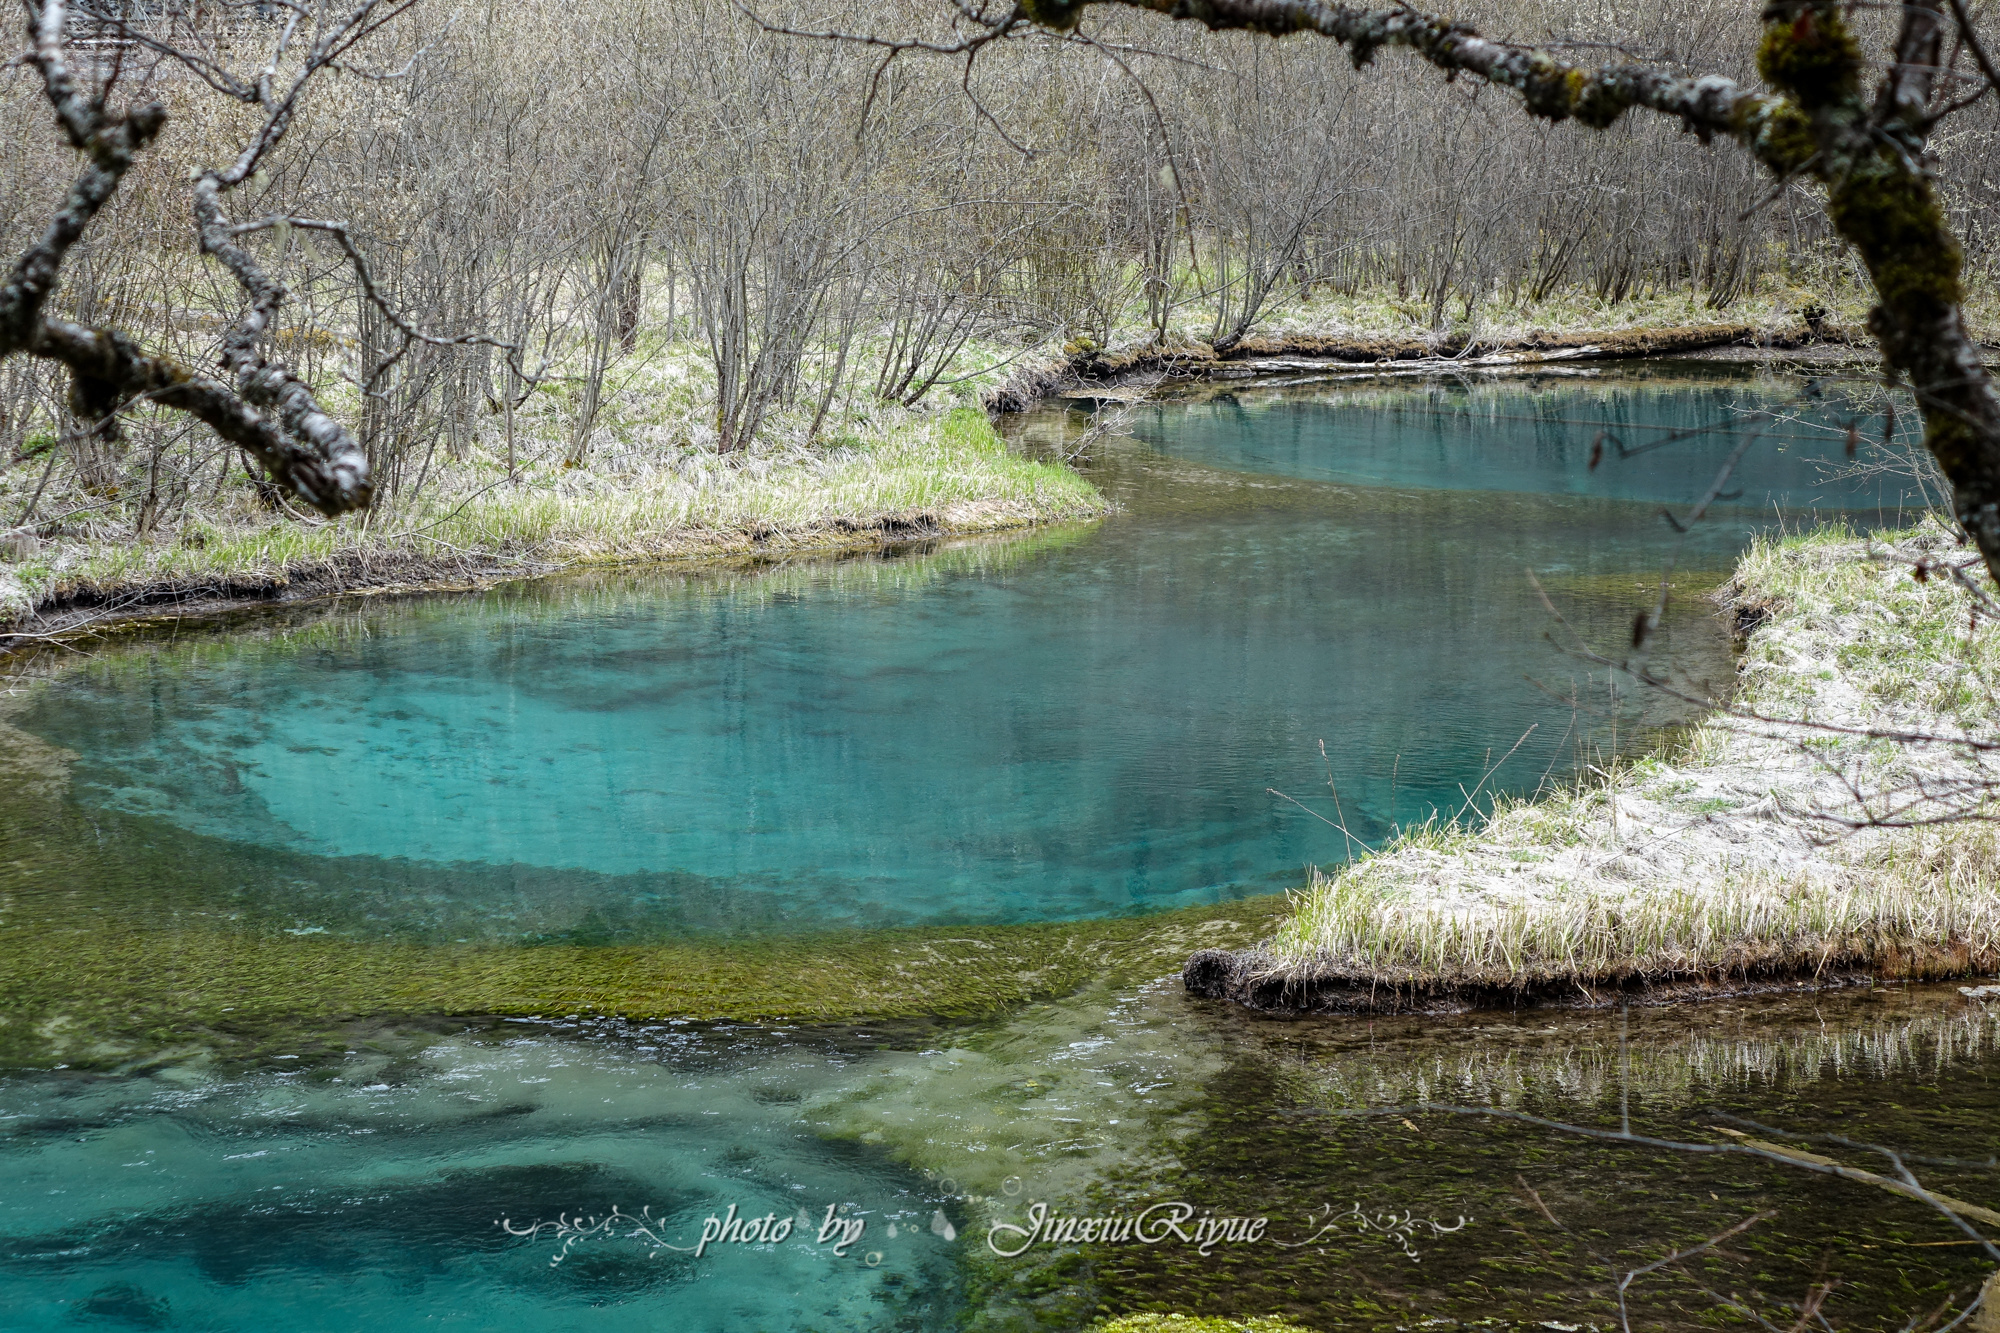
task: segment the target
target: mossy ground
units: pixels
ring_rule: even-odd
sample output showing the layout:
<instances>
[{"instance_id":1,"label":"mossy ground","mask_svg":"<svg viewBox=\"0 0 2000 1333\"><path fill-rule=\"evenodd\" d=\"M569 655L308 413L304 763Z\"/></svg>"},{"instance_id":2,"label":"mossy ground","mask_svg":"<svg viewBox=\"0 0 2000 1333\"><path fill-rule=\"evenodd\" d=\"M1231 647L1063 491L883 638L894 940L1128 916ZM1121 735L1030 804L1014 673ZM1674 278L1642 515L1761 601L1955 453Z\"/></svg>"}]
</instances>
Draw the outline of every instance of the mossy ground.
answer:
<instances>
[{"instance_id":1,"label":"mossy ground","mask_svg":"<svg viewBox=\"0 0 2000 1333\"><path fill-rule=\"evenodd\" d=\"M1135 1314L1108 1320L1092 1326L1094 1333L1310 1333L1301 1326L1278 1317L1201 1317L1178 1314Z\"/></svg>"}]
</instances>

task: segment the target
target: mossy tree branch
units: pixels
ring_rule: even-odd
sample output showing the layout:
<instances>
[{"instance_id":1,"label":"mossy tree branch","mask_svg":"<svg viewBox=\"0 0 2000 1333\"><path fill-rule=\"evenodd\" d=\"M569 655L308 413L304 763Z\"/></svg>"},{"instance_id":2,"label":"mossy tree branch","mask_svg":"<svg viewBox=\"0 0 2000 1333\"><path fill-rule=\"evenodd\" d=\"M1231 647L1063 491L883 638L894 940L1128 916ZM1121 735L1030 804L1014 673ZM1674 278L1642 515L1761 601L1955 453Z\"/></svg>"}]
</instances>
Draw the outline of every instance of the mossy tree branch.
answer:
<instances>
[{"instance_id":1,"label":"mossy tree branch","mask_svg":"<svg viewBox=\"0 0 2000 1333\"><path fill-rule=\"evenodd\" d=\"M194 188L199 242L227 266L249 299L249 309L224 341L223 364L237 382L234 388L168 358L148 354L125 333L77 324L45 314L64 259L168 120L165 108L155 101L116 114L80 86L66 60L66 7L62 0L23 0L31 42L30 58L40 74L60 130L87 163L39 239L18 257L0 290L0 357L22 353L59 362L71 372L70 404L79 417L112 432L120 410L141 399L189 413L256 458L277 482L328 516L365 507L373 493L366 458L350 432L322 409L307 386L259 348L273 313L287 293L233 242L218 203L221 188L239 182L281 140L306 80L406 5L367 0L323 35L306 62L305 73L282 100L273 96L268 72L255 84L222 89L268 112L264 126L229 171L204 173ZM298 20L295 16L270 64L275 67Z\"/></svg>"},{"instance_id":2,"label":"mossy tree branch","mask_svg":"<svg viewBox=\"0 0 2000 1333\"><path fill-rule=\"evenodd\" d=\"M1313 34L1340 42L1360 68L1384 48L1406 48L1450 77L1472 76L1518 92L1528 113L1550 121L1574 120L1602 130L1634 108L1675 118L1704 141L1732 138L1782 181L1807 176L1826 185L1830 220L1866 264L1879 298L1869 320L1890 371L1910 384L1922 409L1928 447L1952 484L1957 518L2000 581L2000 394L1962 320L1962 249L1944 214L1925 155L1939 54L1948 23L1944 0L1908 0L1889 68L1872 96L1866 85L1867 61L1834 0L1773 0L1766 8L1757 65L1771 91L1755 91L1721 76L1690 77L1637 61L1586 67L1548 49L1487 38L1466 24L1404 6L1360 8L1308 0L1020 0L998 29L1029 23L1060 31L1072 30L1090 5L1122 5L1208 26L1271 35Z\"/></svg>"}]
</instances>

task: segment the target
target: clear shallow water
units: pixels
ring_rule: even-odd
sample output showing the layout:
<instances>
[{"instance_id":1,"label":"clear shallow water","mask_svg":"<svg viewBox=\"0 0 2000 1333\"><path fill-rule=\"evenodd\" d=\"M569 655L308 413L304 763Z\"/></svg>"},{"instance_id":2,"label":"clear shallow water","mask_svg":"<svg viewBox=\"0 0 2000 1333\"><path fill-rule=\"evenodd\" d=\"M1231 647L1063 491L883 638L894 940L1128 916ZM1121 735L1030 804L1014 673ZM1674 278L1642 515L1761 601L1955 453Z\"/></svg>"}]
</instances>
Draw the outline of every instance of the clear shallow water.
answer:
<instances>
[{"instance_id":1,"label":"clear shallow water","mask_svg":"<svg viewBox=\"0 0 2000 1333\"><path fill-rule=\"evenodd\" d=\"M71 797L108 813L283 857L267 896L226 885L230 912L268 913L283 929L467 939L648 939L690 932L1060 919L1131 913L1277 890L1353 849L1327 817L1371 842L1399 822L1462 808L1466 792L1529 788L1571 769L1581 740L1613 744L1602 691L1554 646L1530 570L1580 630L1615 647L1672 552L1683 592L1654 660L1720 687L1729 674L1725 633L1699 598L1781 500L1874 513L1875 488L1805 484L1817 468L1801 440L1744 460L1739 497L1681 543L1653 501L1698 496L1735 440L1726 433L1600 467L1579 495L1578 458L1604 420L1679 428L1733 419L1783 387L1637 380L1395 395L1387 405L1292 398L1147 409L1133 441L1100 449L1091 470L1125 511L1100 525L894 558L802 563L774 576L637 573L526 585L470 597L317 609L246 631L113 653L63 674L12 720L23 732L72 753ZM1673 720L1654 703L1651 715L1611 707L1623 727ZM1027 433L1063 430L1057 413Z\"/></svg>"},{"instance_id":2,"label":"clear shallow water","mask_svg":"<svg viewBox=\"0 0 2000 1333\"><path fill-rule=\"evenodd\" d=\"M964 1301L954 1253L928 1223L949 1201L936 1185L876 1152L841 1150L798 1124L797 1105L879 1044L858 1033L832 1043L792 1034L526 1024L427 1034L390 1028L357 1032L361 1047L333 1060L218 1074L178 1066L140 1077L18 1076L0 1084L0 1304L8 1330L75 1328L79 1321L115 1327L336 1330L438 1327L486 1330L618 1329L938 1328L947 1325ZM744 1217L794 1217L796 1231L782 1243L729 1243L696 1254L664 1248L625 1222L576 1241L554 1224L620 1211L639 1216L663 1245L696 1246L705 1220L734 1206ZM828 1206L868 1225L845 1254L816 1240Z\"/></svg>"},{"instance_id":3,"label":"clear shallow water","mask_svg":"<svg viewBox=\"0 0 2000 1333\"><path fill-rule=\"evenodd\" d=\"M128 1074L13 1073L0 1088L0 1317L7 1328L326 1329L1081 1329L1100 1308L1289 1314L1315 1329L1393 1329L1427 1317L1531 1329L1547 1320L1612 1327L1609 1279L1762 1211L1761 1229L1686 1273L1660 1274L1632 1291L1636 1328L1714 1328L1698 1283L1754 1301L1768 1316L1828 1277L1840 1283L1826 1309L1837 1328L1888 1328L1972 1290L1988 1269L1935 1214L1877 1191L1762 1164L1610 1147L1513 1125L1402 1113L1351 1119L1349 1111L1428 1100L1517 1109L1585 1124L1615 1125L1623 1106L1641 1131L1714 1142L1718 1112L1964 1159L2000 1150L2000 1010L1962 1001L1950 987L1756 1001L1618 1015L1508 1014L1367 1023L1249 1022L1160 985L1121 995L1094 989L994 1021L947 1028L825 1031L605 1023L353 1024L344 1055L231 1069L191 1061ZM1037 1201L1068 1215L1101 1215L1176 1199L1225 1215L1269 1216L1273 1235L1308 1247L1053 1247L1003 1261L982 1247L994 1223L1020 1224ZM649 1207L663 1238L685 1246L733 1202L743 1211L864 1220L857 1245L838 1257L806 1227L782 1244L720 1247L697 1259L619 1231L562 1247L560 1235L511 1236L497 1226ZM1462 1226L1444 1235L1318 1226L1356 1208ZM1923 1179L1957 1196L1992 1203L2000 1189L1992 1173L1927 1166Z\"/></svg>"},{"instance_id":4,"label":"clear shallow water","mask_svg":"<svg viewBox=\"0 0 2000 1333\"><path fill-rule=\"evenodd\" d=\"M771 571L597 575L460 597L300 609L104 652L24 700L0 738L26 828L30 787L60 811L0 856L0 926L133 916L277 934L623 943L699 932L751 937L830 926L1069 918L1212 900L1296 882L1299 864L1342 856L1340 836L1265 788L1335 811L1365 838L1459 796L1533 724L1497 782L1521 789L1574 759L1568 686L1600 691L1551 646L1527 569L1594 642L1617 643L1677 539L1658 519L1662 473L1631 474L1626 492L1577 493L1575 438L1540 463L1510 441L1468 490L1486 415L1684 421L1790 392L1781 385L1630 376L1585 388L1516 382L1396 409L1434 424L1314 472L1381 408L1297 391L1257 408L1247 437L1190 408L1134 421L1140 440L1100 445L1087 465L1124 512L1092 528ZM1694 1169L1490 1128L1342 1119L1338 1111L1421 1096L1511 1106L1607 1124L1621 1090L1644 1124L1696 1135L1712 1104L1954 1156L1991 1153L2000 1104L1993 1015L1943 989L1634 1016L1629 1057L1605 1017L1495 1015L1455 1021L1280 1025L1186 1001L1170 981L1137 992L1106 985L984 1022L841 1030L672 1024L367 1022L316 1012L272 1026L255 1058L185 1025L97 1048L87 1015L10 1013L94 1069L18 1070L0 1081L0 1328L1079 1328L1100 1305L1295 1315L1319 1329L1406 1327L1420 1317L1609 1323L1598 1270L1778 1205L1783 1218L1709 1277L1718 1288L1797 1296L1831 1252L1839 1320L1897 1328L1980 1273L1921 1215L1764 1168ZM1052 1264L998 1265L979 1248L985 1226L1043 1198L1070 1212L1167 1197L1282 1219L1357 1204L1475 1223L1411 1260L1379 1236L1344 1235L1299 1253L1068 1252ZM625 1236L592 1238L552 1268L557 1237L511 1238L494 1225L649 1206L678 1244L731 1203L750 1214L843 1205L871 1225L865 1249L837 1258L809 1235L690 1259ZM1801 474L1790 456L1757 473L1754 455L1739 500L1680 546L1682 593L1710 586ZM1683 597L1658 657L1688 678L1727 677L1728 640L1699 602ZM1696 1327L1711 1306L1678 1286L1646 1295L1653 1327ZM1080 423L1056 411L1023 426L1024 447L1054 446ZM1686 452L1684 499L1707 488L1720 443ZM1541 1233L1516 1181L1527 1181L1577 1234ZM1968 1172L1953 1192L1990 1202L1992 1181ZM1620 728L1672 720L1622 704Z\"/></svg>"},{"instance_id":5,"label":"clear shallow water","mask_svg":"<svg viewBox=\"0 0 2000 1333\"><path fill-rule=\"evenodd\" d=\"M1136 409L1129 429L1171 456L1247 471L1360 486L1533 493L1645 502L1684 510L1707 489L1739 444L1751 445L1723 486L1737 515L1723 525L1725 536L1740 535L1745 517L1817 508L1894 510L1915 501L1908 476L1843 476L1844 424L1857 413L1828 406L1823 389L1806 381L1769 379L1750 388L1740 376L1684 362L1673 381L1618 372L1512 380L1499 384L1448 383L1364 392L1333 386L1217 394L1192 403L1152 403ZM1877 434L1883 422L1871 416L1858 425Z\"/></svg>"}]
</instances>

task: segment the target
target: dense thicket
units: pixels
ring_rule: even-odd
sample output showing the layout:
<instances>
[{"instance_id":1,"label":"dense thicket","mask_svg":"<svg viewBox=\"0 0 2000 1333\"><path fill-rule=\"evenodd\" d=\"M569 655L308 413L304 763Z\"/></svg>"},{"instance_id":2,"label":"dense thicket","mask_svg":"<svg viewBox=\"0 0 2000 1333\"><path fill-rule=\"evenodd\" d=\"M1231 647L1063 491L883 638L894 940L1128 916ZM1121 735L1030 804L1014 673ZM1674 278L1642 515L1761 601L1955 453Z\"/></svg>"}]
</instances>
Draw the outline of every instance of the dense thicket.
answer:
<instances>
[{"instance_id":1,"label":"dense thicket","mask_svg":"<svg viewBox=\"0 0 2000 1333\"><path fill-rule=\"evenodd\" d=\"M352 268L326 236L278 226L246 240L293 291L276 339L307 380L348 387L348 408L386 497L424 486L438 461L506 435L528 394L556 395L568 457L587 462L620 372L678 342L704 349L715 405L695 444L729 451L783 418L809 438L858 400L915 401L964 373L960 348L1129 337L1234 339L1301 293L1379 294L1416 327L1438 329L1538 302L1682 288L1723 309L1760 283L1787 282L1802 307L1859 282L1806 183L1772 191L1746 153L1705 148L1656 117L1629 117L1605 133L1529 120L1502 89L1452 84L1391 55L1359 73L1332 42L1258 39L1113 19L1088 42L1041 32L987 51L973 67L905 56L878 76L879 49L762 31L726 0L572 0L562 5L418 5L348 70L315 88L287 142L238 209L348 220L392 303L434 334L489 333L524 349L516 366L489 346L404 345L359 293ZM171 116L166 132L66 266L56 306L139 334L196 365L238 312L238 291L195 252L184 183L191 168L230 158L250 121L170 64L151 77ZM1758 14L1739 0L1490 0L1468 16L1496 34L1590 44L1752 82ZM17 252L43 225L73 167L32 71L15 67L0 82L0 247ZM2000 282L2000 99L1987 98L1938 139L1946 190L1977 286ZM191 428L164 420L126 446L72 431L60 464L85 488L159 487L162 456L183 504L222 452L162 453ZM65 432L55 370L17 357L0 366L0 457L22 462ZM940 18L880 0L767 6L764 18L805 28L912 35ZM156 20L246 66L261 60L273 27L248 6L167 14Z\"/></svg>"}]
</instances>

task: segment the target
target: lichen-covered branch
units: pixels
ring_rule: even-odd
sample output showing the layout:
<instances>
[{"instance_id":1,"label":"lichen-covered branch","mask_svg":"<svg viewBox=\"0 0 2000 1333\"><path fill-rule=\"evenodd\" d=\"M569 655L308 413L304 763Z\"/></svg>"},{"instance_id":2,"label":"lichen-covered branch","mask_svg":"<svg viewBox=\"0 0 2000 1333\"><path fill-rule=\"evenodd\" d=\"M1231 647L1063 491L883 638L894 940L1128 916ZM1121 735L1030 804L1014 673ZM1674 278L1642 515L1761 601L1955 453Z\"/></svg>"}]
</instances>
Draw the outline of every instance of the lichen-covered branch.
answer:
<instances>
[{"instance_id":1,"label":"lichen-covered branch","mask_svg":"<svg viewBox=\"0 0 2000 1333\"><path fill-rule=\"evenodd\" d=\"M227 267L249 299L245 311L224 336L220 359L244 400L277 416L283 435L304 448L287 451L282 468L260 452L259 458L270 472L317 509L330 514L364 506L369 495L368 470L363 451L346 427L322 408L308 386L280 360L259 352L276 311L288 293L282 284L267 274L235 240L220 204L222 174L209 171L195 183L193 207L201 249Z\"/></svg>"},{"instance_id":2,"label":"lichen-covered branch","mask_svg":"<svg viewBox=\"0 0 2000 1333\"><path fill-rule=\"evenodd\" d=\"M63 5L49 2L38 12L29 8L32 59L42 73L47 96L70 143L85 155L88 163L39 238L16 260L0 293L0 356L30 348L43 306L53 289L62 260L115 192L124 174L166 123L165 110L154 102L115 118L107 115L76 87L63 55Z\"/></svg>"},{"instance_id":3,"label":"lichen-covered branch","mask_svg":"<svg viewBox=\"0 0 2000 1333\"><path fill-rule=\"evenodd\" d=\"M44 320L30 352L63 363L71 371L80 392L103 396L79 405L86 415L100 416L138 397L193 415L212 428L219 437L248 451L271 473L312 506L327 514L343 511L342 497L366 493L365 462L360 476L355 476L349 457L299 441L226 384L193 372L172 359L148 354L126 334L55 319Z\"/></svg>"},{"instance_id":4,"label":"lichen-covered branch","mask_svg":"<svg viewBox=\"0 0 2000 1333\"><path fill-rule=\"evenodd\" d=\"M1669 116L1703 139L1735 139L1781 180L1809 175L1827 186L1830 220L1867 265L1879 299L1869 321L1889 369L1911 386L1923 411L1927 445L1953 486L1955 513L1996 579L2000 579L2000 394L1962 320L1962 249L1945 217L1925 155L1933 88L1947 22L1944 0L1908 0L1889 69L1872 98L1865 86L1867 63L1835 0L1770 0L1757 65L1771 91L1751 90L1720 76L1689 77L1637 61L1585 66L1547 49L1488 38L1469 25L1406 6L1364 8L1302 0L1019 0L1006 26L1026 21L1063 32L1074 27L1090 5L1119 4L1210 27L1271 35L1314 34L1341 42L1359 67L1384 48L1406 48L1450 77L1472 76L1517 92L1532 115L1604 129L1635 108Z\"/></svg>"},{"instance_id":5,"label":"lichen-covered branch","mask_svg":"<svg viewBox=\"0 0 2000 1333\"><path fill-rule=\"evenodd\" d=\"M1487 38L1467 24L1403 6L1368 9L1295 0L1024 0L1020 10L1025 18L1059 30L1073 27L1089 4L1119 4L1202 23L1214 30L1245 30L1275 36L1309 33L1332 38L1346 47L1357 67L1368 65L1381 48L1407 48L1450 76L1471 75L1520 93L1530 113L1552 120L1576 119L1594 128L1608 127L1629 109L1640 107L1677 118L1704 139L1720 134L1782 150L1784 138L1803 129L1803 119L1785 97L1751 91L1719 75L1691 78L1634 61L1587 68L1541 48Z\"/></svg>"},{"instance_id":6,"label":"lichen-covered branch","mask_svg":"<svg viewBox=\"0 0 2000 1333\"><path fill-rule=\"evenodd\" d=\"M222 362L234 381L234 389L166 358L146 354L126 335L47 317L44 309L66 255L112 196L138 156L165 127L166 110L152 102L115 115L77 85L64 56L66 9L61 0L25 1L34 62L63 133L88 162L40 237L15 262L0 293L0 356L24 353L60 362L71 372L71 402L78 415L113 430L118 410L141 399L193 414L255 457L274 479L325 515L366 507L372 494L365 455L346 428L320 407L309 388L278 361L259 356L259 345L286 291L234 242L219 203L221 189L245 177L257 160L280 140L296 105L303 77L283 100L271 99L267 78L249 96L265 103L270 115L243 157L229 172L203 174L194 187L194 208L201 247L222 261L246 292L249 308L224 339ZM379 3L365 3L319 45L320 65L350 45L354 30L371 30Z\"/></svg>"}]
</instances>

